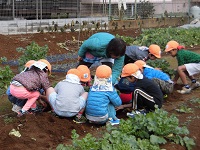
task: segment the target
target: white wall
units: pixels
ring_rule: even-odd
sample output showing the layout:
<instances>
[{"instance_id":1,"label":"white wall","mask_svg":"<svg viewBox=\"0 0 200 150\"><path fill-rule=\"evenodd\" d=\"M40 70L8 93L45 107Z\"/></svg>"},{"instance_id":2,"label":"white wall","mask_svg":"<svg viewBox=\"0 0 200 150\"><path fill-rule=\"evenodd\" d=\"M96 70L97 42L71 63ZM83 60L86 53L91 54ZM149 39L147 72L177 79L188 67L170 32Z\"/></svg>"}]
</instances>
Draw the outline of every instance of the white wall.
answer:
<instances>
[{"instance_id":1,"label":"white wall","mask_svg":"<svg viewBox=\"0 0 200 150\"><path fill-rule=\"evenodd\" d=\"M165 11L165 9L168 13L171 12L175 13L188 12L189 9L188 0L173 0L173 3L169 2L161 3L155 3L154 6L155 11L156 9L155 14L157 14L164 13Z\"/></svg>"},{"instance_id":2,"label":"white wall","mask_svg":"<svg viewBox=\"0 0 200 150\"><path fill-rule=\"evenodd\" d=\"M75 22L77 21L81 23L83 22L81 21L85 21L89 22L94 21L95 23L98 22L102 22L108 24L108 17L96 17L94 18L78 18L60 19L52 19L34 20L20 20L4 21L0 21L0 34L6 34L4 35L11 34L20 34L33 33L37 33L37 29L40 27L44 29L44 28L49 26L53 26L52 24L53 20L59 27L63 27L66 24L71 24L72 20ZM77 30L79 30L79 24L77 24ZM70 29L66 30L69 31L70 31ZM45 32L47 32L46 30Z\"/></svg>"},{"instance_id":3,"label":"white wall","mask_svg":"<svg viewBox=\"0 0 200 150\"><path fill-rule=\"evenodd\" d=\"M81 0L81 2L85 3L86 2L93 3L91 2L96 3L104 3L102 2L106 3L104 2L109 3L109 0ZM165 2L163 1L168 2L172 2L172 0L148 0L149 2L156 3ZM126 1L128 3L135 3L135 0L123 0ZM111 0L112 5L114 3L118 3L119 0ZM142 0L136 0L137 3L141 1Z\"/></svg>"}]
</instances>

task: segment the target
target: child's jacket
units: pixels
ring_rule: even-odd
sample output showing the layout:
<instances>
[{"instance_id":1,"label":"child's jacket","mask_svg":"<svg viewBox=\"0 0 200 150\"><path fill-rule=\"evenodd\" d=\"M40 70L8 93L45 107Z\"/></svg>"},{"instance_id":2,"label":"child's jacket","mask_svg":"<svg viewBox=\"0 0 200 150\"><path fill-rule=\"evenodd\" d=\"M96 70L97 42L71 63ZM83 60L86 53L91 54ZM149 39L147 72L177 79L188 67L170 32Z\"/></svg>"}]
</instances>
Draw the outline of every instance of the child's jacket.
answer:
<instances>
[{"instance_id":1,"label":"child's jacket","mask_svg":"<svg viewBox=\"0 0 200 150\"><path fill-rule=\"evenodd\" d=\"M147 50L149 50L148 47L140 46L133 45L131 46L127 46L126 48L126 52L124 53L134 61L141 60L145 61L147 60L149 51Z\"/></svg>"},{"instance_id":2,"label":"child's jacket","mask_svg":"<svg viewBox=\"0 0 200 150\"><path fill-rule=\"evenodd\" d=\"M55 106L57 110L62 111L67 111L77 113L80 111L80 101L79 97L85 92L83 86L80 84L71 83L67 81L63 80L64 81L60 81L54 88L57 95L55 103L56 104Z\"/></svg>"},{"instance_id":3,"label":"child's jacket","mask_svg":"<svg viewBox=\"0 0 200 150\"><path fill-rule=\"evenodd\" d=\"M45 73L45 72L38 69L38 70L31 69L29 70L16 75L12 80L18 81L20 83L29 91L34 91L38 90L38 92L41 88L45 90L45 91L50 87L50 83L49 82L47 73Z\"/></svg>"},{"instance_id":4,"label":"child's jacket","mask_svg":"<svg viewBox=\"0 0 200 150\"><path fill-rule=\"evenodd\" d=\"M172 79L170 79L169 75L159 70L157 70L153 68L148 68L144 67L143 71L143 75L149 79L157 78L165 81L169 81Z\"/></svg>"},{"instance_id":5,"label":"child's jacket","mask_svg":"<svg viewBox=\"0 0 200 150\"><path fill-rule=\"evenodd\" d=\"M119 96L115 90L111 91L91 91L90 89L88 96L86 108L86 114L92 116L97 117L106 116L104 115L108 114L108 104L111 103L115 106L120 106L122 104L121 100Z\"/></svg>"},{"instance_id":6,"label":"child's jacket","mask_svg":"<svg viewBox=\"0 0 200 150\"><path fill-rule=\"evenodd\" d=\"M178 66L181 66L185 64L192 63L199 63L200 61L200 54L198 54L194 52L187 50L185 50L181 49L183 50L178 50L176 57L178 62Z\"/></svg>"}]
</instances>

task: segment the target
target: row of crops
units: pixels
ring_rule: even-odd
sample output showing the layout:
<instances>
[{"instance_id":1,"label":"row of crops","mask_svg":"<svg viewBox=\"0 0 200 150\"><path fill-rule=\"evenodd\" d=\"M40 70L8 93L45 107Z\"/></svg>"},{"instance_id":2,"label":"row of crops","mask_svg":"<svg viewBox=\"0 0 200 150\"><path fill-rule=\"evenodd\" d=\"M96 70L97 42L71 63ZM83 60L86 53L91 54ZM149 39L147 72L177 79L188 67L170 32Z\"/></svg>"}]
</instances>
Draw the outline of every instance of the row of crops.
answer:
<instances>
[{"instance_id":1,"label":"row of crops","mask_svg":"<svg viewBox=\"0 0 200 150\"><path fill-rule=\"evenodd\" d=\"M191 150L195 144L193 139L188 137L189 132L186 126L180 126L178 118L174 115L169 116L168 112L164 110L160 109L156 109L155 112L149 112L146 116L142 115L138 115L133 118L130 118L126 120L121 119L119 127L113 127L107 124L105 133L99 138L94 137L89 133L84 137L80 139L79 135L77 134L75 130L72 130L72 144L70 145L60 144L57 146L57 150L67 150L84 149L121 150L133 150L131 149L140 150L142 149L147 150L159 150L161 145L169 142L173 142L181 145L186 147L186 149ZM141 35L135 38L116 35L122 38L127 44L132 45L143 45L148 46L153 43L159 45L164 50L167 42L173 39L177 41L181 44L189 48L199 45L200 47L200 28L180 29L182 28L160 28L156 29L147 29L143 30ZM174 72L168 68L170 68L169 62L163 59L152 62L150 62L153 67L157 67L162 68L162 70L170 75Z\"/></svg>"},{"instance_id":2,"label":"row of crops","mask_svg":"<svg viewBox=\"0 0 200 150\"><path fill-rule=\"evenodd\" d=\"M176 143L185 146L188 150L192 149L192 146L195 145L194 140L188 137L189 132L186 127L179 127L178 119L174 116L168 116L167 112L163 110L156 109L155 113L150 113L145 116L139 115L133 119L131 118L125 121L122 120L119 127L115 127L107 126L107 130L102 138L96 138L89 134L83 138L79 140L79 135L73 130L72 133L73 145L65 145L61 144L56 148L59 149L115 149L125 150L132 149L159 149L159 145L167 143L168 141L172 141ZM153 43L159 45L164 50L166 43L172 39L177 41L183 45L187 46L188 49L197 45L200 45L200 28L180 29L182 28L160 28L156 29L148 29L142 30L142 34L135 38L116 35L122 38L127 44L132 45L143 45L148 46ZM47 56L48 48L48 44L42 47L38 46L34 41L30 45L24 48L19 48L16 50L23 54L21 56L18 60L7 61L6 58L1 58L1 60L6 66L0 69L0 89L5 90L9 84L11 79L14 75L12 71L9 66L13 65L17 65L22 68L24 63L31 59L36 60L40 58L47 58L51 62L61 62L66 59L71 60L66 64L53 65L53 70L61 70L68 69L76 65L75 59L73 59L77 57L77 54L66 54L51 56ZM159 64L169 63L161 59L161 63ZM156 67L162 68L165 72L164 68L158 66Z\"/></svg>"}]
</instances>

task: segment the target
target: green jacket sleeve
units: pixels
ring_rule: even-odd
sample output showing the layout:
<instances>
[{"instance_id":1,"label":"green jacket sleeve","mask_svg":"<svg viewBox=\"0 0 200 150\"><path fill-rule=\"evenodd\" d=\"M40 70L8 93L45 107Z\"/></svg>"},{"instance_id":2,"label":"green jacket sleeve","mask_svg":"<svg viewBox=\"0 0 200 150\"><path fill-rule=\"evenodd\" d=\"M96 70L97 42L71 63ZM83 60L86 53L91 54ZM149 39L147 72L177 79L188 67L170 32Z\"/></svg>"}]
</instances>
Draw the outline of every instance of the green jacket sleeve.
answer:
<instances>
[{"instance_id":1,"label":"green jacket sleeve","mask_svg":"<svg viewBox=\"0 0 200 150\"><path fill-rule=\"evenodd\" d=\"M121 57L114 60L114 64L112 68L112 80L113 86L117 81L117 80L121 73L124 63L124 56Z\"/></svg>"}]
</instances>

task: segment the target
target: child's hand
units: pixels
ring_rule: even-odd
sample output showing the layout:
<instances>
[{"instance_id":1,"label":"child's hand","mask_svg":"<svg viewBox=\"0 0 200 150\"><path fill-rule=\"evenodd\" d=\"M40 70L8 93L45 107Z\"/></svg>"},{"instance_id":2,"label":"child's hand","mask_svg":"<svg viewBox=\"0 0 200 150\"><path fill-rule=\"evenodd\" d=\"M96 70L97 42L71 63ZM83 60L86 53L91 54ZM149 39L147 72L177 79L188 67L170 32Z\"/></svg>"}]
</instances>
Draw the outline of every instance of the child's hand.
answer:
<instances>
[{"instance_id":1,"label":"child's hand","mask_svg":"<svg viewBox=\"0 0 200 150\"><path fill-rule=\"evenodd\" d=\"M124 109L124 105L119 105L121 106L115 107L116 112L117 111L123 109Z\"/></svg>"},{"instance_id":2,"label":"child's hand","mask_svg":"<svg viewBox=\"0 0 200 150\"><path fill-rule=\"evenodd\" d=\"M157 70L162 70L162 68L153 68Z\"/></svg>"},{"instance_id":3,"label":"child's hand","mask_svg":"<svg viewBox=\"0 0 200 150\"><path fill-rule=\"evenodd\" d=\"M173 80L174 85L178 84L177 83L177 80Z\"/></svg>"},{"instance_id":4,"label":"child's hand","mask_svg":"<svg viewBox=\"0 0 200 150\"><path fill-rule=\"evenodd\" d=\"M78 56L78 61L82 60L82 57Z\"/></svg>"}]
</instances>

